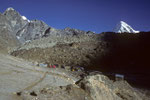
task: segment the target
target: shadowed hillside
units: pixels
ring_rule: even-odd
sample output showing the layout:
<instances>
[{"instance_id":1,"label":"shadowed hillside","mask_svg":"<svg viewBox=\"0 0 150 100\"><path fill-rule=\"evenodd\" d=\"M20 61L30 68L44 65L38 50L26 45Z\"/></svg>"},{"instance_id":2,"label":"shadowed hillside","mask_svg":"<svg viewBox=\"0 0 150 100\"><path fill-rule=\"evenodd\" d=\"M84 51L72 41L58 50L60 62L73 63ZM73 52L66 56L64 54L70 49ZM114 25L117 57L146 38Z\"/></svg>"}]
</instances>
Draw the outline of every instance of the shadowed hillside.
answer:
<instances>
[{"instance_id":1,"label":"shadowed hillside","mask_svg":"<svg viewBox=\"0 0 150 100\"><path fill-rule=\"evenodd\" d=\"M141 83L145 85L149 85L150 77L149 79L150 72L149 74L150 68L150 64L149 60L150 54L150 32L141 32L137 34L133 34L127 33L118 34L107 32L109 33L103 33L101 34L105 34L103 39L107 44L107 48L109 52L106 53L102 58L98 58L95 60L94 61L96 65L94 66L99 66L99 70L103 69L104 70L107 72L117 73L126 74L124 75L128 78L126 79L133 82L134 79L134 83Z\"/></svg>"}]
</instances>

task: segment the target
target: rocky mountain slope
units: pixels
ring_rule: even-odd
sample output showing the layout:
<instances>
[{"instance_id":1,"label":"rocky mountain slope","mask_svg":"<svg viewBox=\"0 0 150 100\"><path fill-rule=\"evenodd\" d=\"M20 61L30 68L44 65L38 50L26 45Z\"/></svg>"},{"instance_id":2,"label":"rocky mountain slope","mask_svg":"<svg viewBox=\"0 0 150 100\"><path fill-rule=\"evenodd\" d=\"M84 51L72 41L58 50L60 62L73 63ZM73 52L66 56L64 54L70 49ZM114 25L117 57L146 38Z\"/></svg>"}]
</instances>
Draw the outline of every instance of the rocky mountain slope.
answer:
<instances>
[{"instance_id":1,"label":"rocky mountain slope","mask_svg":"<svg viewBox=\"0 0 150 100\"><path fill-rule=\"evenodd\" d=\"M21 16L16 10L14 10L13 8L8 8L8 9L6 9L6 11L3 14L10 21L10 25L11 25L13 31L14 31L14 33L16 33L21 29L28 23L28 20L26 20L24 17ZM15 35L16 35L16 34Z\"/></svg>"},{"instance_id":2,"label":"rocky mountain slope","mask_svg":"<svg viewBox=\"0 0 150 100\"><path fill-rule=\"evenodd\" d=\"M31 40L39 39L44 37L53 36L70 35L73 36L71 35L82 34L93 34L93 32L87 32L75 29L67 28L66 28L62 30L56 29L47 25L47 24L42 21L38 20L30 20L32 21L28 20L25 16L23 16L18 12L14 9L12 8L10 8L6 9L6 11L2 14L0 15L4 17L3 20L0 21L1 24L5 23L5 26L9 27L7 29L11 30L12 32L11 34L15 36L16 38L17 36L17 40L19 40L21 44L24 44L26 42L33 41Z\"/></svg>"},{"instance_id":3,"label":"rocky mountain slope","mask_svg":"<svg viewBox=\"0 0 150 100\"><path fill-rule=\"evenodd\" d=\"M18 46L20 44L15 35L14 36L14 31L12 29L10 22L5 16L6 15L0 14L0 48L1 48L0 52L1 52L5 53L3 52L7 53L7 51L11 50L11 48Z\"/></svg>"},{"instance_id":4,"label":"rocky mountain slope","mask_svg":"<svg viewBox=\"0 0 150 100\"><path fill-rule=\"evenodd\" d=\"M46 30L50 27L49 26L43 22L38 20L33 20L31 21L24 26L23 28L18 31L16 35L18 39L19 39L21 43L24 43L31 40L38 39L44 35Z\"/></svg>"},{"instance_id":5,"label":"rocky mountain slope","mask_svg":"<svg viewBox=\"0 0 150 100\"><path fill-rule=\"evenodd\" d=\"M38 39L40 40L35 40L22 46L16 50L11 53L14 56L20 57L26 59L33 61L42 62L50 64L56 64L74 66L82 66L89 65L91 60L92 59L96 59L97 56L100 56L96 54L99 53L103 54L105 49L105 42L101 42L101 35L96 34L94 35L86 35L68 36L55 37L51 36L46 38Z\"/></svg>"}]
</instances>

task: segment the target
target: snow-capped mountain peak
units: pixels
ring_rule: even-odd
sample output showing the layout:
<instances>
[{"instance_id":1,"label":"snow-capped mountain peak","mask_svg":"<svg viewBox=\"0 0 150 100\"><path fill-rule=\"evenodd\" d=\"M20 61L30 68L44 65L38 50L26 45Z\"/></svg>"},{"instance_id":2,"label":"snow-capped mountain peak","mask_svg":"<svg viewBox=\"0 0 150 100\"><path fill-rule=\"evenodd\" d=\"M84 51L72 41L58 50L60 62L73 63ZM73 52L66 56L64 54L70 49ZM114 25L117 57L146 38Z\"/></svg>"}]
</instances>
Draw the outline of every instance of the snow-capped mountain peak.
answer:
<instances>
[{"instance_id":1,"label":"snow-capped mountain peak","mask_svg":"<svg viewBox=\"0 0 150 100\"><path fill-rule=\"evenodd\" d=\"M11 15L16 15L16 14L20 16L24 21L26 21L30 22L30 20L28 20L25 16L21 16L14 8L10 7L9 8L8 7L4 13L6 16L6 14L10 14L11 12Z\"/></svg>"},{"instance_id":2,"label":"snow-capped mountain peak","mask_svg":"<svg viewBox=\"0 0 150 100\"><path fill-rule=\"evenodd\" d=\"M124 21L120 21L116 26L113 31L113 32L118 33L126 33L124 32L129 33L139 33L139 31L134 30L132 27L125 22Z\"/></svg>"}]
</instances>

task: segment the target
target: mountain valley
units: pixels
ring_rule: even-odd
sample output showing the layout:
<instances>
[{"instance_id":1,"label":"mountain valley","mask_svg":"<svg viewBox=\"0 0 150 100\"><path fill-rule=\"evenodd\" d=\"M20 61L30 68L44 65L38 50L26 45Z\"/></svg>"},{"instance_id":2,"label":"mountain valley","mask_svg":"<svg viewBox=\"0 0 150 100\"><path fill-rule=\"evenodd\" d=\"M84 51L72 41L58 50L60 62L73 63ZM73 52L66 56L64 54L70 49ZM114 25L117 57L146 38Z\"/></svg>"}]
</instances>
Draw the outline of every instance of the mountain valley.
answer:
<instances>
[{"instance_id":1,"label":"mountain valley","mask_svg":"<svg viewBox=\"0 0 150 100\"><path fill-rule=\"evenodd\" d=\"M116 26L112 32L103 32L98 34L91 31L84 31L77 29L73 29L68 27L64 29L56 29L48 25L44 22L39 20L29 20L18 12L12 8L8 8L4 13L0 14L0 60L0 72L1 76L0 89L0 100L9 100L12 98L11 100L149 100L150 96L149 87L150 76L149 69L150 44L150 32L144 32L136 31L130 26L126 23L122 21ZM120 80L115 79L117 74L123 75L123 79L119 75Z\"/></svg>"}]
</instances>

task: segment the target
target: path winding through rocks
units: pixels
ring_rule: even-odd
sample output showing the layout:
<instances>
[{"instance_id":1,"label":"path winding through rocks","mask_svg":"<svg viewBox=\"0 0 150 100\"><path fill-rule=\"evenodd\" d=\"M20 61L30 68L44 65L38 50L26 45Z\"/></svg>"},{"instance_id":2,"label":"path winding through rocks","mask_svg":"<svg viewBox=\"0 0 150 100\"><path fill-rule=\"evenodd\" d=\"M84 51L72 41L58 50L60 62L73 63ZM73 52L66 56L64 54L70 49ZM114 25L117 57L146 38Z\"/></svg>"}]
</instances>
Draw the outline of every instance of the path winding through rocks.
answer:
<instances>
[{"instance_id":1,"label":"path winding through rocks","mask_svg":"<svg viewBox=\"0 0 150 100\"><path fill-rule=\"evenodd\" d=\"M26 91L26 90L30 91L44 87L48 85L51 86L65 86L69 84L74 84L78 79L72 76L68 73L60 69L57 69L43 68L35 66L30 62L26 61L22 59L7 55L4 55L0 54L0 100L20 100L16 95L17 92Z\"/></svg>"}]
</instances>

